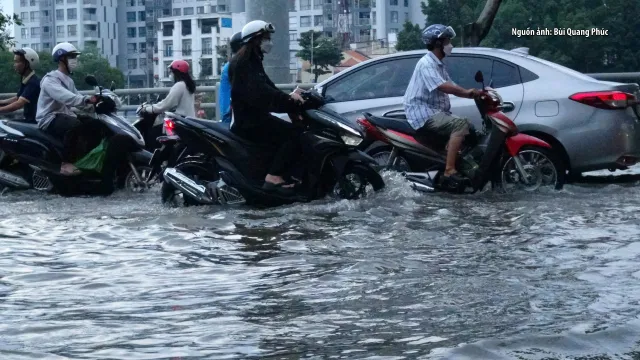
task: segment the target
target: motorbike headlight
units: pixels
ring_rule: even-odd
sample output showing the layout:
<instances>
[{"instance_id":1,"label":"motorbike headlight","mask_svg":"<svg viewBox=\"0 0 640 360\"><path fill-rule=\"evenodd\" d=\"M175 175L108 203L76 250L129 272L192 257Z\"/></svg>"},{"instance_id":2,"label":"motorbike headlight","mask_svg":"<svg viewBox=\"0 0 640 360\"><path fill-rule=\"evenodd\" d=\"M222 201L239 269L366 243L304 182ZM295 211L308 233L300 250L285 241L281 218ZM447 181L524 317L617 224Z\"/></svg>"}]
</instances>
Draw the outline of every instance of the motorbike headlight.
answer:
<instances>
[{"instance_id":1,"label":"motorbike headlight","mask_svg":"<svg viewBox=\"0 0 640 360\"><path fill-rule=\"evenodd\" d=\"M353 146L358 146L363 140L363 138L359 136L356 136L350 133L343 132L340 136L343 141L344 141L346 145Z\"/></svg>"}]
</instances>

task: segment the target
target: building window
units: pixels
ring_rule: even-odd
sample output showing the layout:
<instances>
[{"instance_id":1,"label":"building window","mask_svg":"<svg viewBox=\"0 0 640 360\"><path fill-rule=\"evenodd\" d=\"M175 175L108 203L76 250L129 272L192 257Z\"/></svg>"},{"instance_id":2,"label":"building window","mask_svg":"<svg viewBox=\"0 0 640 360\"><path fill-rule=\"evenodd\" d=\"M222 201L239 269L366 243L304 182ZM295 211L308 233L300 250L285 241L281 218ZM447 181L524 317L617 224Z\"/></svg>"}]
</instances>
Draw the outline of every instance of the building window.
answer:
<instances>
[{"instance_id":1,"label":"building window","mask_svg":"<svg viewBox=\"0 0 640 360\"><path fill-rule=\"evenodd\" d=\"M30 14L30 20L33 22L39 20L39 15L41 14L37 11L32 11Z\"/></svg>"},{"instance_id":2,"label":"building window","mask_svg":"<svg viewBox=\"0 0 640 360\"><path fill-rule=\"evenodd\" d=\"M190 8L184 8L184 12L183 10L184 15L193 15L194 13L194 8L192 7L188 7Z\"/></svg>"},{"instance_id":3,"label":"building window","mask_svg":"<svg viewBox=\"0 0 640 360\"><path fill-rule=\"evenodd\" d=\"M290 32L290 41L297 41L297 33L293 32Z\"/></svg>"},{"instance_id":4,"label":"building window","mask_svg":"<svg viewBox=\"0 0 640 360\"><path fill-rule=\"evenodd\" d=\"M310 27L311 25L311 16L301 16L300 19L300 27Z\"/></svg>"},{"instance_id":5,"label":"building window","mask_svg":"<svg viewBox=\"0 0 640 360\"><path fill-rule=\"evenodd\" d=\"M202 75L206 76L210 76L213 75L213 63L211 58L203 58L200 60L201 66L201 71Z\"/></svg>"},{"instance_id":6,"label":"building window","mask_svg":"<svg viewBox=\"0 0 640 360\"><path fill-rule=\"evenodd\" d=\"M390 5L395 6L399 5L398 4L398 0L390 0Z\"/></svg>"},{"instance_id":7,"label":"building window","mask_svg":"<svg viewBox=\"0 0 640 360\"><path fill-rule=\"evenodd\" d=\"M130 28L127 28L127 37L130 38L135 38L136 36L136 28L132 27L128 27Z\"/></svg>"},{"instance_id":8,"label":"building window","mask_svg":"<svg viewBox=\"0 0 640 360\"><path fill-rule=\"evenodd\" d=\"M57 9L56 12L56 20L64 21L64 9Z\"/></svg>"},{"instance_id":9,"label":"building window","mask_svg":"<svg viewBox=\"0 0 640 360\"><path fill-rule=\"evenodd\" d=\"M314 18L314 26L322 26L322 15L315 15Z\"/></svg>"},{"instance_id":10,"label":"building window","mask_svg":"<svg viewBox=\"0 0 640 360\"><path fill-rule=\"evenodd\" d=\"M371 21L372 25L376 25L377 24L377 20L376 13L377 12L373 11L371 13Z\"/></svg>"},{"instance_id":11,"label":"building window","mask_svg":"<svg viewBox=\"0 0 640 360\"><path fill-rule=\"evenodd\" d=\"M68 34L68 36L77 36L77 25L68 25L68 30L67 28Z\"/></svg>"},{"instance_id":12,"label":"building window","mask_svg":"<svg viewBox=\"0 0 640 360\"><path fill-rule=\"evenodd\" d=\"M164 41L163 44L164 52L164 56L169 57L173 56L173 42L171 41Z\"/></svg>"},{"instance_id":13,"label":"building window","mask_svg":"<svg viewBox=\"0 0 640 360\"><path fill-rule=\"evenodd\" d=\"M173 11L173 15L176 16L181 16L181 13L182 9L180 8L174 8Z\"/></svg>"},{"instance_id":14,"label":"building window","mask_svg":"<svg viewBox=\"0 0 640 360\"><path fill-rule=\"evenodd\" d=\"M56 32L57 36L64 36L64 26L56 26Z\"/></svg>"},{"instance_id":15,"label":"building window","mask_svg":"<svg viewBox=\"0 0 640 360\"><path fill-rule=\"evenodd\" d=\"M409 21L409 13L407 12L405 12L405 21Z\"/></svg>"},{"instance_id":16,"label":"building window","mask_svg":"<svg viewBox=\"0 0 640 360\"><path fill-rule=\"evenodd\" d=\"M181 25L182 29L182 34L183 36L187 36L192 34L191 24L191 20L183 20Z\"/></svg>"},{"instance_id":17,"label":"building window","mask_svg":"<svg viewBox=\"0 0 640 360\"><path fill-rule=\"evenodd\" d=\"M144 11L139 11L138 14L139 21L145 21L146 19L146 12Z\"/></svg>"},{"instance_id":18,"label":"building window","mask_svg":"<svg viewBox=\"0 0 640 360\"><path fill-rule=\"evenodd\" d=\"M322 9L323 3L325 2L322 0L314 0L314 9Z\"/></svg>"},{"instance_id":19,"label":"building window","mask_svg":"<svg viewBox=\"0 0 640 360\"><path fill-rule=\"evenodd\" d=\"M144 68L143 69L147 67L147 59L145 58L140 58L139 60L139 64L140 68Z\"/></svg>"},{"instance_id":20,"label":"building window","mask_svg":"<svg viewBox=\"0 0 640 360\"><path fill-rule=\"evenodd\" d=\"M21 36L23 39L28 38L29 33L29 29L27 28L22 28L21 31ZM26 45L25 47L27 47Z\"/></svg>"},{"instance_id":21,"label":"building window","mask_svg":"<svg viewBox=\"0 0 640 360\"><path fill-rule=\"evenodd\" d=\"M202 41L202 54L205 55L210 55L213 53L212 46L212 39L210 38L203 38Z\"/></svg>"},{"instance_id":22,"label":"building window","mask_svg":"<svg viewBox=\"0 0 640 360\"><path fill-rule=\"evenodd\" d=\"M169 78L171 73L172 72L168 69L171 64L171 61L165 61L164 64L164 76L165 78Z\"/></svg>"},{"instance_id":23,"label":"building window","mask_svg":"<svg viewBox=\"0 0 640 360\"><path fill-rule=\"evenodd\" d=\"M142 42L139 44L140 52L142 53L146 53L146 45L148 45L144 42Z\"/></svg>"},{"instance_id":24,"label":"building window","mask_svg":"<svg viewBox=\"0 0 640 360\"><path fill-rule=\"evenodd\" d=\"M183 39L182 42L182 55L185 56L191 56L192 52L192 40L190 39Z\"/></svg>"},{"instance_id":25,"label":"building window","mask_svg":"<svg viewBox=\"0 0 640 360\"><path fill-rule=\"evenodd\" d=\"M128 69L130 70L137 69L137 59L128 59Z\"/></svg>"},{"instance_id":26,"label":"building window","mask_svg":"<svg viewBox=\"0 0 640 360\"><path fill-rule=\"evenodd\" d=\"M127 53L129 54L133 54L137 52L137 44L135 43L128 43L127 46Z\"/></svg>"},{"instance_id":27,"label":"building window","mask_svg":"<svg viewBox=\"0 0 640 360\"><path fill-rule=\"evenodd\" d=\"M143 26L138 28L138 36L141 37L146 37L146 27Z\"/></svg>"},{"instance_id":28,"label":"building window","mask_svg":"<svg viewBox=\"0 0 640 360\"><path fill-rule=\"evenodd\" d=\"M204 6L201 6L197 7L197 14L203 14L204 12Z\"/></svg>"},{"instance_id":29,"label":"building window","mask_svg":"<svg viewBox=\"0 0 640 360\"><path fill-rule=\"evenodd\" d=\"M310 10L311 8L311 0L300 0L300 10Z\"/></svg>"},{"instance_id":30,"label":"building window","mask_svg":"<svg viewBox=\"0 0 640 360\"><path fill-rule=\"evenodd\" d=\"M23 22L25 22L29 21L29 13L27 12L21 12L21 13L20 17Z\"/></svg>"},{"instance_id":31,"label":"building window","mask_svg":"<svg viewBox=\"0 0 640 360\"><path fill-rule=\"evenodd\" d=\"M40 35L40 28L38 27L33 27L35 28L31 28L31 36L32 38L37 37Z\"/></svg>"},{"instance_id":32,"label":"building window","mask_svg":"<svg viewBox=\"0 0 640 360\"><path fill-rule=\"evenodd\" d=\"M409 0L404 0L404 7L408 7L409 5Z\"/></svg>"},{"instance_id":33,"label":"building window","mask_svg":"<svg viewBox=\"0 0 640 360\"><path fill-rule=\"evenodd\" d=\"M127 22L136 22L136 12L127 12Z\"/></svg>"},{"instance_id":34,"label":"building window","mask_svg":"<svg viewBox=\"0 0 640 360\"><path fill-rule=\"evenodd\" d=\"M391 11L391 23L398 23L398 12L396 11Z\"/></svg>"},{"instance_id":35,"label":"building window","mask_svg":"<svg viewBox=\"0 0 640 360\"><path fill-rule=\"evenodd\" d=\"M367 12L360 12L359 15L359 25L368 25L370 24L370 20L371 14Z\"/></svg>"},{"instance_id":36,"label":"building window","mask_svg":"<svg viewBox=\"0 0 640 360\"><path fill-rule=\"evenodd\" d=\"M67 20L76 20L77 18L77 9L73 9L69 8L71 9L67 9Z\"/></svg>"},{"instance_id":37,"label":"building window","mask_svg":"<svg viewBox=\"0 0 640 360\"><path fill-rule=\"evenodd\" d=\"M217 8L218 11L216 12L225 12L226 10L226 5L218 5Z\"/></svg>"}]
</instances>

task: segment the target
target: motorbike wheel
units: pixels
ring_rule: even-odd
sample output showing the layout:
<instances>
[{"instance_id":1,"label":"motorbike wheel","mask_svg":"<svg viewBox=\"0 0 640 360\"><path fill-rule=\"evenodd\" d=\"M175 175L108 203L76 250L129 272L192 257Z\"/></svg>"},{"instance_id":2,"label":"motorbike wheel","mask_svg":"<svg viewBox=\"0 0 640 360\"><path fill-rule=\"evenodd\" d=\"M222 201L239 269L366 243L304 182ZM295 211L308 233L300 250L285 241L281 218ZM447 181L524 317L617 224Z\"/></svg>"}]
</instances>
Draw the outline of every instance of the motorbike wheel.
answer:
<instances>
[{"instance_id":1,"label":"motorbike wheel","mask_svg":"<svg viewBox=\"0 0 640 360\"><path fill-rule=\"evenodd\" d=\"M347 166L334 187L333 191L333 195L339 198L350 200L358 199L366 195L366 189L368 185L372 185L374 191L378 191L385 187L384 182L378 173L372 168L365 165L352 163Z\"/></svg>"},{"instance_id":2,"label":"motorbike wheel","mask_svg":"<svg viewBox=\"0 0 640 360\"><path fill-rule=\"evenodd\" d=\"M141 184L137 179L133 172L134 171L129 171L124 179L124 186L127 191L134 193L142 193L153 186L155 183L155 181L148 183ZM147 166L139 166L135 168L143 181L147 178L148 174L151 172L151 168Z\"/></svg>"},{"instance_id":3,"label":"motorbike wheel","mask_svg":"<svg viewBox=\"0 0 640 360\"><path fill-rule=\"evenodd\" d=\"M387 163L392 151L391 147L387 146L379 146L367 151L367 154L374 158L378 164L378 170L382 170L386 169ZM401 172L411 172L412 170L408 160L402 156L398 155L395 163L390 169L394 171Z\"/></svg>"},{"instance_id":4,"label":"motorbike wheel","mask_svg":"<svg viewBox=\"0 0 640 360\"><path fill-rule=\"evenodd\" d=\"M210 182L219 180L219 175L215 165L207 164L200 161L186 161L176 165L175 168L196 182ZM161 188L161 199L162 203L171 207L183 207L200 205L188 196L183 193L172 185L164 181Z\"/></svg>"},{"instance_id":5,"label":"motorbike wheel","mask_svg":"<svg viewBox=\"0 0 640 360\"><path fill-rule=\"evenodd\" d=\"M525 183L516 167L514 159L510 155L505 155L500 163L500 171L493 181L498 189L503 192L507 192L515 190L535 191L542 187L551 187L556 190L562 189L566 180L566 172L563 163L555 153L546 148L534 146L526 146L521 149L518 154L520 156L524 170L528 178L533 181L529 184Z\"/></svg>"}]
</instances>

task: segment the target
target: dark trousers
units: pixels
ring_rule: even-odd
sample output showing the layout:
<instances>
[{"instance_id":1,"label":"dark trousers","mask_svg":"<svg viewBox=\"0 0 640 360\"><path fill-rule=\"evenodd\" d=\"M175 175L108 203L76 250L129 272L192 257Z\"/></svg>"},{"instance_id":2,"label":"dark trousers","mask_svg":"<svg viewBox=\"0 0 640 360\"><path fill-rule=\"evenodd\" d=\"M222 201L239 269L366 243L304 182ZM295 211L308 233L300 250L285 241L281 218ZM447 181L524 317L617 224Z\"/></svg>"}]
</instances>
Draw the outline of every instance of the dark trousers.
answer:
<instances>
[{"instance_id":1,"label":"dark trousers","mask_svg":"<svg viewBox=\"0 0 640 360\"><path fill-rule=\"evenodd\" d=\"M62 158L62 162L66 162L70 163L74 161L75 153L75 149L80 133L82 122L76 118L65 114L57 114L53 120L44 131L56 138L62 140L63 145Z\"/></svg>"},{"instance_id":2,"label":"dark trousers","mask_svg":"<svg viewBox=\"0 0 640 360\"><path fill-rule=\"evenodd\" d=\"M296 160L301 151L299 131L290 123L271 115L270 121L265 122L258 127L252 128L249 130L239 130L231 129L234 133L254 143L270 145L277 149L270 167L269 166L268 174L276 176L284 176Z\"/></svg>"}]
</instances>

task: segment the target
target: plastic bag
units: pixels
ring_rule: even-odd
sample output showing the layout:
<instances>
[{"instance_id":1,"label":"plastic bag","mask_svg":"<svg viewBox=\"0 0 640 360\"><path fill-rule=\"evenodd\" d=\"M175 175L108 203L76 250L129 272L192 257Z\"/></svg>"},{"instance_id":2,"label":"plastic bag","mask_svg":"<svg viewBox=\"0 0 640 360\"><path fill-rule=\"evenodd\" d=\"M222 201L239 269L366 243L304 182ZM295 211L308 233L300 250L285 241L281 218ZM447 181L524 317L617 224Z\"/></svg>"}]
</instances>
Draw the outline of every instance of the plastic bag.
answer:
<instances>
[{"instance_id":1,"label":"plastic bag","mask_svg":"<svg viewBox=\"0 0 640 360\"><path fill-rule=\"evenodd\" d=\"M98 173L102 173L103 164L106 157L107 147L107 140L103 139L101 143L93 149L86 155L82 158L73 164L78 168L85 171L94 171Z\"/></svg>"}]
</instances>

